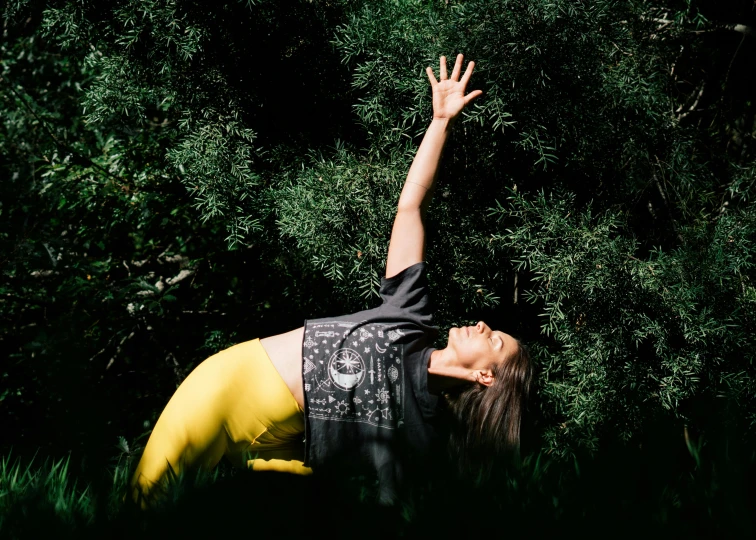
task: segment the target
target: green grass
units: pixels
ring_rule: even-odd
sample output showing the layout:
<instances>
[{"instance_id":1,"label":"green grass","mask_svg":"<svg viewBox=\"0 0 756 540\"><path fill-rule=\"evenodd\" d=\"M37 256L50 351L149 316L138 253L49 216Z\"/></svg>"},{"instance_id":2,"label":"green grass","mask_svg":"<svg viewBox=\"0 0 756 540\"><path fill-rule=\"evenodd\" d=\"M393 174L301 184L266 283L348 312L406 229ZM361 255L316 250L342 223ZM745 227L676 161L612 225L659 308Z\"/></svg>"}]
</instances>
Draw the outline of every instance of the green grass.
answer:
<instances>
[{"instance_id":1,"label":"green grass","mask_svg":"<svg viewBox=\"0 0 756 540\"><path fill-rule=\"evenodd\" d=\"M4 456L0 462L0 532L4 537L17 538L29 538L55 530L59 537L75 537L93 524L95 515L92 496L87 486L80 486L69 477L69 459L47 460L38 465L34 459L24 466L19 460L12 460L11 456Z\"/></svg>"},{"instance_id":2,"label":"green grass","mask_svg":"<svg viewBox=\"0 0 756 540\"><path fill-rule=\"evenodd\" d=\"M382 538L397 536L462 537L481 534L501 536L514 533L536 537L577 532L584 536L634 537L651 534L685 538L716 535L737 538L754 534L756 453L748 448L735 448L730 441L714 442L688 437L678 445L644 449L620 445L602 450L599 454L559 461L543 452L529 455L517 466L508 467L489 478L462 482L441 474L416 482L409 496L394 508L380 508L363 495L371 492L372 484L364 478L336 479L238 471L223 465L211 472L174 476L162 503L146 512L121 501L137 455L122 441L120 454L114 458L99 491L74 479L67 459L23 462L8 455L0 460L0 536L4 538L39 538L53 535L57 538L209 538L246 531L250 534L295 536L326 530L330 537L353 536Z\"/></svg>"}]
</instances>

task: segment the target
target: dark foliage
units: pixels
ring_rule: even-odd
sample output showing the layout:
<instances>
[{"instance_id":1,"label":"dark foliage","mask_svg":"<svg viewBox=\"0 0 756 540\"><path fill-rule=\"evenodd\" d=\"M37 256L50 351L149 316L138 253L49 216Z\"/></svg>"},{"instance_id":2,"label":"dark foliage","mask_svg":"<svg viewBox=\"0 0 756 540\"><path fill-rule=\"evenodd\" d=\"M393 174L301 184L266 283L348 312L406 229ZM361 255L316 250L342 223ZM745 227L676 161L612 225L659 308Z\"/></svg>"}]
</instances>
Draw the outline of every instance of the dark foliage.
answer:
<instances>
[{"instance_id":1,"label":"dark foliage","mask_svg":"<svg viewBox=\"0 0 756 540\"><path fill-rule=\"evenodd\" d=\"M356 310L375 303L398 192L432 111L424 68L460 51L478 64L470 87L485 92L459 123L447 150L427 226L431 285L442 330L481 319L528 342L540 369L524 432L526 461L517 471L473 489L446 479L428 485L385 530L450 532L471 525L455 508L485 508L545 532L620 521L639 533L661 526L670 535L752 532L753 481L755 307L754 268L756 155L756 13L752 2L563 0L371 1L324 0L223 2L171 0L82 2L19 0L5 4L0 60L0 315L2 452L6 455L70 457L71 473L90 486L93 506L71 510L76 516L97 516L91 526L72 518L70 531L109 526L110 457L119 451L133 457L177 384L204 358L232 343L292 330L306 319ZM2 502L3 516L48 515L54 524L58 509L24 513ZM342 494L353 516L373 516L371 509ZM479 527L500 533L494 520ZM196 513L188 499L183 516Z\"/></svg>"}]
</instances>

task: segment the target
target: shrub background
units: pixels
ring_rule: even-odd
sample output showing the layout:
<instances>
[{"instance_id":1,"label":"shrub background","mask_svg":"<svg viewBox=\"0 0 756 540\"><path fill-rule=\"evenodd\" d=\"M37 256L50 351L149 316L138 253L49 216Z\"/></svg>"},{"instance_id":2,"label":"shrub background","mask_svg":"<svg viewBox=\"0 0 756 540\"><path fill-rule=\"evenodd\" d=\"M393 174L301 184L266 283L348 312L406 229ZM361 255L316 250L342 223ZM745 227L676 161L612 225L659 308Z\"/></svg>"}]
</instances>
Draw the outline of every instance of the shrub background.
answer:
<instances>
[{"instance_id":1,"label":"shrub background","mask_svg":"<svg viewBox=\"0 0 756 540\"><path fill-rule=\"evenodd\" d=\"M0 343L3 351L1 389L5 455L72 456L75 473L96 484L116 453L119 435L138 449L176 386L201 360L232 343L291 330L311 318L362 309L377 302L395 204L406 172L433 111L424 67L461 52L477 64L470 88L485 91L459 122L447 148L427 228L431 286L443 339L450 327L482 319L529 342L540 369L537 397L530 409L526 448L562 461L625 447L683 457L702 439L748 452L754 432L754 254L755 18L752 2L674 1L352 1L326 0L226 2L127 0L107 2L10 1L4 9L1 70Z\"/></svg>"}]
</instances>

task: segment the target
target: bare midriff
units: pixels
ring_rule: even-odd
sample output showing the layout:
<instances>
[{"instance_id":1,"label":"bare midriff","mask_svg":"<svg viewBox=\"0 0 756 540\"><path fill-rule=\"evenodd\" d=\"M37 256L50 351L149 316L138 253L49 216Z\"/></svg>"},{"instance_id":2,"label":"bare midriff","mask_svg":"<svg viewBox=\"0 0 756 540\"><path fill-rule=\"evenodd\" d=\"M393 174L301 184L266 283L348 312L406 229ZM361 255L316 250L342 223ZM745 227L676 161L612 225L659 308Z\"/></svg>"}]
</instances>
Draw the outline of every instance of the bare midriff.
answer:
<instances>
[{"instance_id":1,"label":"bare midriff","mask_svg":"<svg viewBox=\"0 0 756 540\"><path fill-rule=\"evenodd\" d=\"M304 332L304 327L299 328L282 334L260 339L262 345L274 366L283 379L300 408L304 411L304 403L302 369L302 344Z\"/></svg>"}]
</instances>

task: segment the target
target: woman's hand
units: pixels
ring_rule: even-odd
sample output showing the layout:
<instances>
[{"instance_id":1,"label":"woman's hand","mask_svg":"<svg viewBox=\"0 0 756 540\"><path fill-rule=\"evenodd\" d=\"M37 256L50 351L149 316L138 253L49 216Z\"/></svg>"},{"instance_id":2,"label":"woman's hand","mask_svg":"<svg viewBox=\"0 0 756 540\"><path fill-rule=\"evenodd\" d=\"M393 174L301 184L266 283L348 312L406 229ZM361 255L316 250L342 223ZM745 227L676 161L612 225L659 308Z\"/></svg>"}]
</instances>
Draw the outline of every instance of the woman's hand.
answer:
<instances>
[{"instance_id":1,"label":"woman's hand","mask_svg":"<svg viewBox=\"0 0 756 540\"><path fill-rule=\"evenodd\" d=\"M432 67L425 68L433 90L433 101L434 119L443 119L452 120L457 117L464 107L474 99L482 94L482 90L476 90L465 96L465 90L474 68L474 62L469 62L467 70L460 80L460 74L462 66L463 54L458 54L451 78L447 77L446 57L440 56L440 81L436 81Z\"/></svg>"}]
</instances>

